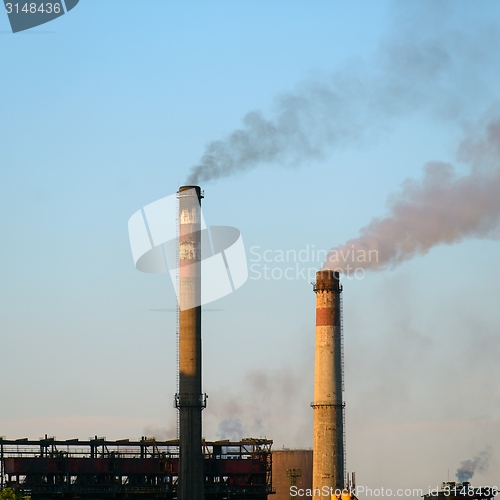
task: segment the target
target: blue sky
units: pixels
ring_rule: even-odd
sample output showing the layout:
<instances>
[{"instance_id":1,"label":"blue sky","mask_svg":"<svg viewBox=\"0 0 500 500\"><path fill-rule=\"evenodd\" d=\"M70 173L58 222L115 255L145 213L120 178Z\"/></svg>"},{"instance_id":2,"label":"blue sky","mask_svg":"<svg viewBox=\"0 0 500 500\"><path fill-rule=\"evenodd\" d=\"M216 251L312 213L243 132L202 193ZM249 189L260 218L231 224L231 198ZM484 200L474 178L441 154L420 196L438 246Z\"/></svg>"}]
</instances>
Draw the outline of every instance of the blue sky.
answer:
<instances>
[{"instance_id":1,"label":"blue sky","mask_svg":"<svg viewBox=\"0 0 500 500\"><path fill-rule=\"evenodd\" d=\"M307 2L224 1L183 3L160 0L82 0L74 10L49 24L12 36L6 15L0 15L1 96L0 199L2 236L0 274L1 381L0 436L37 438L47 433L62 439L100 434L112 439L150 435L172 438L175 427L175 313L151 311L175 307L175 295L168 279L135 271L128 241L127 220L139 208L175 192L202 156L208 142L228 137L251 110L272 118L280 99L301 93L306 86L340 77L362 83L365 91L390 77L413 90L409 97L385 94L387 100L369 108L353 86L344 85L346 108L358 121L355 135L324 148L322 157L304 159L292 166L284 162L259 162L250 170L205 184L204 214L209 224L239 227L248 252L313 248L327 250L354 237L372 218L386 214L388 197L408 178L420 178L425 162L439 160L467 169L456 157L460 141L497 113L499 72L497 36L500 5L495 1L416 2L325 1ZM500 408L499 377L498 241L492 238L439 246L393 270L368 274L364 279L344 281L348 470L356 470L359 484L388 487L433 487L490 443L494 449L489 470L473 480L498 485ZM210 397L204 415L204 435L209 439L221 438L231 426L244 434L275 439L275 447L311 447L315 298L308 280L249 280L239 291L210 305L204 316L204 388ZM436 78L414 73L410 49L429 40L446 53L452 64ZM388 57L401 50L400 65L387 72Z\"/></svg>"}]
</instances>

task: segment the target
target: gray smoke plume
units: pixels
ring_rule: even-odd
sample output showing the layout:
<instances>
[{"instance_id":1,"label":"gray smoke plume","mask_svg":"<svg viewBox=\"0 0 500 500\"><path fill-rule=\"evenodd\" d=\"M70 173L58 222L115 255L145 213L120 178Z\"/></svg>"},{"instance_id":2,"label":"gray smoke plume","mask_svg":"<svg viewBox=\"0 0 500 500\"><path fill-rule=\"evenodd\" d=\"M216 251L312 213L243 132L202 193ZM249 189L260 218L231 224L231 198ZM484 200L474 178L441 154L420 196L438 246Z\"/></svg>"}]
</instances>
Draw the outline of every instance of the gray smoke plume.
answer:
<instances>
[{"instance_id":1,"label":"gray smoke plume","mask_svg":"<svg viewBox=\"0 0 500 500\"><path fill-rule=\"evenodd\" d=\"M243 375L237 387L245 387L245 396L241 397L241 391L234 391L213 387L210 391L212 403L207 410L207 414L204 418L205 432L213 433L220 439L240 440L246 437L266 438L271 435L275 446L290 445L309 448L312 435L303 430L311 427L313 415L307 403L313 390L313 374L310 368L313 362L313 351L304 356L299 364L292 366L284 365L266 370L252 370ZM308 338L311 332L307 331Z\"/></svg>"},{"instance_id":2,"label":"gray smoke plume","mask_svg":"<svg viewBox=\"0 0 500 500\"><path fill-rule=\"evenodd\" d=\"M389 213L386 217L373 219L369 224L360 230L360 236L330 251L323 267L340 271L348 275L356 268L381 270L394 267L416 255L422 255L438 244L453 244L469 237L485 238L495 236L500 220L500 119L496 119L487 126L485 137L479 140L469 139L463 142L459 151L460 157L471 165L468 173L461 175L448 163L431 162L425 166L423 178L419 180L408 179L403 183L401 191L389 199Z\"/></svg>"},{"instance_id":3,"label":"gray smoke plume","mask_svg":"<svg viewBox=\"0 0 500 500\"><path fill-rule=\"evenodd\" d=\"M246 431L240 419L236 417L230 417L224 419L219 423L219 427L217 433L218 439L223 440L229 439L231 441L239 441L246 436Z\"/></svg>"},{"instance_id":4,"label":"gray smoke plume","mask_svg":"<svg viewBox=\"0 0 500 500\"><path fill-rule=\"evenodd\" d=\"M459 467L456 472L456 475L458 482L470 481L474 475L475 472L487 472L489 465L489 461L491 457L491 449L487 448L472 459L468 460L462 461Z\"/></svg>"},{"instance_id":5,"label":"gray smoke plume","mask_svg":"<svg viewBox=\"0 0 500 500\"><path fill-rule=\"evenodd\" d=\"M303 83L294 91L276 99L271 113L267 116L258 111L249 112L243 119L242 126L223 139L209 142L199 164L190 169L186 184L197 184L251 169L263 163L272 163L284 166L296 166L308 161L322 158L330 148L348 146L388 128L393 117L414 112L429 111L436 117L455 120L471 106L470 100L463 97L472 94L487 98L489 91L483 78L485 65L494 54L490 47L497 46L495 30L482 26L467 34L458 32L451 27L455 4L444 1L438 3L424 1L410 4L414 10L395 4L394 12L402 11L396 21L395 34L381 45L367 65L357 61L334 73L328 80Z\"/></svg>"}]
</instances>

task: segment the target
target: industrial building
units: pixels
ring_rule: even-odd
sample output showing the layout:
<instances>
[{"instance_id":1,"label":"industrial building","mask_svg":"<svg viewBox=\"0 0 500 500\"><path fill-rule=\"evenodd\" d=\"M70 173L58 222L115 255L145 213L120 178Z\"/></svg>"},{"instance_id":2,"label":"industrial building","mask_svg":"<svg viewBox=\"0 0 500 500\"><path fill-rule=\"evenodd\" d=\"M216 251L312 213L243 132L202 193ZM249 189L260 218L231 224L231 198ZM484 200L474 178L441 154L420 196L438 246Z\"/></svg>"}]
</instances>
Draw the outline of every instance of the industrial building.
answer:
<instances>
[{"instance_id":1,"label":"industrial building","mask_svg":"<svg viewBox=\"0 0 500 500\"><path fill-rule=\"evenodd\" d=\"M178 441L158 441L144 437L138 441L121 440L112 442L97 436L86 441L76 439L61 441L49 436L34 442L26 439L10 440L0 438L1 487L10 487L23 494L31 496L32 500L49 500L65 498L108 499L114 498L147 499L178 499L180 462ZM245 439L239 442L222 441L210 442L203 441L202 458L204 495L209 500L241 499L248 500L265 500L272 491L272 462L271 451L272 441L264 439Z\"/></svg>"},{"instance_id":2,"label":"industrial building","mask_svg":"<svg viewBox=\"0 0 500 500\"><path fill-rule=\"evenodd\" d=\"M312 486L312 473L313 451L310 449L284 449L282 450L274 450L272 453L272 474L273 488L276 493L272 498L275 500L290 500L290 486L296 486L304 490L311 490ZM303 496L303 500L310 500L311 496Z\"/></svg>"}]
</instances>

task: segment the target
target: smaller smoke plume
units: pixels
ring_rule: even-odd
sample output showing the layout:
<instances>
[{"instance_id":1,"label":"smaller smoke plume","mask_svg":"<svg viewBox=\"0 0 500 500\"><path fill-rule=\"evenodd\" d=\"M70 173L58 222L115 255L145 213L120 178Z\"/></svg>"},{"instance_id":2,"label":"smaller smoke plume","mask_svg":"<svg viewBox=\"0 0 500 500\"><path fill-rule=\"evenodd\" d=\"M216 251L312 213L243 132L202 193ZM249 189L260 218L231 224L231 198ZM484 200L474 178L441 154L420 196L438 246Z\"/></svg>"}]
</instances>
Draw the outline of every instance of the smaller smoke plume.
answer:
<instances>
[{"instance_id":1,"label":"smaller smoke plume","mask_svg":"<svg viewBox=\"0 0 500 500\"><path fill-rule=\"evenodd\" d=\"M272 437L275 447L290 446L307 448L311 446L312 435L303 429L312 428L313 415L305 401L309 401L310 395L313 391L311 366L313 362L313 351L310 356L305 354L299 365L290 366L284 365L263 371L255 369L243 374L238 386L245 387L245 394L243 398L241 392L217 388L209 389L211 403L204 418L204 430L207 436L216 435L218 439L240 440L246 437L263 438ZM311 338L308 330L304 332L304 337Z\"/></svg>"},{"instance_id":2,"label":"smaller smoke plume","mask_svg":"<svg viewBox=\"0 0 500 500\"><path fill-rule=\"evenodd\" d=\"M471 166L468 173L460 175L451 164L433 161L425 166L423 179L418 181L409 179L404 182L401 191L390 198L388 216L381 218L375 218L361 230L358 238L349 240L346 244L330 250L323 267L340 271L348 275L358 268L379 270L393 268L417 255L424 255L433 247L439 244L453 244L470 237L494 237L500 221L500 119L491 122L483 139L463 141L459 150L461 158Z\"/></svg>"},{"instance_id":3,"label":"smaller smoke plume","mask_svg":"<svg viewBox=\"0 0 500 500\"><path fill-rule=\"evenodd\" d=\"M487 448L472 459L466 460L461 462L460 466L457 470L456 475L458 482L470 481L474 475L475 471L482 473L487 471L489 467L489 461L491 457L491 448Z\"/></svg>"},{"instance_id":4,"label":"smaller smoke plume","mask_svg":"<svg viewBox=\"0 0 500 500\"><path fill-rule=\"evenodd\" d=\"M220 422L217 434L218 439L223 440L238 441L242 439L246 434L244 427L240 419L235 417L230 417L224 419Z\"/></svg>"}]
</instances>

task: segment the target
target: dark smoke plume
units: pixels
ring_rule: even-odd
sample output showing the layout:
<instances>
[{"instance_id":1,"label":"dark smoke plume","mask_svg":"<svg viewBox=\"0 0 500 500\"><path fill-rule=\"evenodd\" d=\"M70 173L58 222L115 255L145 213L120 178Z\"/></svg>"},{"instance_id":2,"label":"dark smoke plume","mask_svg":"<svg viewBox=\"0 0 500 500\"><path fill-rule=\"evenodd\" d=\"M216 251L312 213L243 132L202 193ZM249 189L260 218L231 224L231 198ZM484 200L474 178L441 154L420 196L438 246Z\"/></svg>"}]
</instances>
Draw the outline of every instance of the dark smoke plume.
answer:
<instances>
[{"instance_id":1,"label":"dark smoke plume","mask_svg":"<svg viewBox=\"0 0 500 500\"><path fill-rule=\"evenodd\" d=\"M488 448L481 452L475 457L473 459L462 461L459 467L456 472L456 475L458 482L470 481L474 475L475 471L482 473L487 471L489 467L489 461L491 457L491 450L492 449Z\"/></svg>"},{"instance_id":2,"label":"dark smoke plume","mask_svg":"<svg viewBox=\"0 0 500 500\"><path fill-rule=\"evenodd\" d=\"M393 117L414 112L429 111L435 116L455 121L471 104L464 96L472 92L477 96L487 97L489 91L479 75L483 74L484 65L492 56L491 46L497 46L495 32L482 26L472 34L459 33L445 24L453 18L453 9L448 2L419 2L420 12L403 12L396 21L396 34L381 46L368 66L356 62L333 74L329 79L301 84L295 91L277 98L271 113L267 116L258 111L249 112L243 119L242 126L223 139L208 143L200 162L190 170L186 184L198 184L252 169L263 163L296 166L315 159L321 159L330 148L347 146L358 142L389 126ZM435 34L427 34L433 18L438 21ZM396 4L394 10L398 11L400 6Z\"/></svg>"},{"instance_id":3,"label":"dark smoke plume","mask_svg":"<svg viewBox=\"0 0 500 500\"><path fill-rule=\"evenodd\" d=\"M460 157L470 164L469 173L461 175L450 164L437 162L427 163L422 180L405 180L400 192L389 199L389 213L386 217L373 219L369 224L360 230L360 236L330 250L323 268L335 269L350 275L354 268L381 269L392 268L416 255L422 255L438 244L453 244L469 237L486 237L495 236L500 220L500 118L489 123L484 139L464 141L460 149Z\"/></svg>"}]
</instances>

